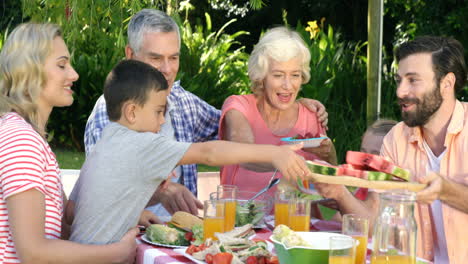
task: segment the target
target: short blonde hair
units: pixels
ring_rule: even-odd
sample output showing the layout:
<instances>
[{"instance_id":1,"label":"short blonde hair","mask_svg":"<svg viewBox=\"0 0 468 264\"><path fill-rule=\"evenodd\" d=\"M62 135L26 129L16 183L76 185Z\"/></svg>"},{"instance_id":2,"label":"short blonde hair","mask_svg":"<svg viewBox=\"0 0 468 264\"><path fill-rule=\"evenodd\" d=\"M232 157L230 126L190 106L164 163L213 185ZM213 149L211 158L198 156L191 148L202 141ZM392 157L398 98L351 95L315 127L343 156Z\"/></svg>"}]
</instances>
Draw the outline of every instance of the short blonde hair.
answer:
<instances>
[{"instance_id":1,"label":"short blonde hair","mask_svg":"<svg viewBox=\"0 0 468 264\"><path fill-rule=\"evenodd\" d=\"M284 62L297 57L301 59L302 82L303 84L308 82L310 78L310 61L311 57L309 49L304 41L298 33L286 27L280 26L269 30L263 35L255 46L250 56L248 63L248 74L251 81L251 89L253 93L259 95L263 94L263 81L270 67L270 59L280 62Z\"/></svg>"},{"instance_id":2,"label":"short blonde hair","mask_svg":"<svg viewBox=\"0 0 468 264\"><path fill-rule=\"evenodd\" d=\"M57 25L51 24L40 24L26 23L20 25L14 29L8 37L0 53L0 116L8 112L15 111L33 126L40 135L45 136L45 129L38 126L38 111L37 100L46 82L46 75L44 68L46 59L51 53L54 38L61 36L61 30Z\"/></svg>"}]
</instances>

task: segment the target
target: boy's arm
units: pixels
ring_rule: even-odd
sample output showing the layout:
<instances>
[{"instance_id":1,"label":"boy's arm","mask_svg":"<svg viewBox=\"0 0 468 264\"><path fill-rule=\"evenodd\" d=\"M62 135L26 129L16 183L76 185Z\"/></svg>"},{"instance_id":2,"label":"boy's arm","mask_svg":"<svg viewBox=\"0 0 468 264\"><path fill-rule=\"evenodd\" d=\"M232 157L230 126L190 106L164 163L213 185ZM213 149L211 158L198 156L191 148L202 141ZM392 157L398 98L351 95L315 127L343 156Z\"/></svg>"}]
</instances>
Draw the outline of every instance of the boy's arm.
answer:
<instances>
[{"instance_id":1,"label":"boy's arm","mask_svg":"<svg viewBox=\"0 0 468 264\"><path fill-rule=\"evenodd\" d=\"M262 163L272 163L274 167L280 170L287 179L293 179L298 177L303 178L309 171L302 157L294 152L302 148L303 144L281 146L267 145L246 144L224 141L209 141L211 142L195 143L191 144L181 160L179 161L178 165L197 163L213 166L217 166L234 164L251 162Z\"/></svg>"}]
</instances>

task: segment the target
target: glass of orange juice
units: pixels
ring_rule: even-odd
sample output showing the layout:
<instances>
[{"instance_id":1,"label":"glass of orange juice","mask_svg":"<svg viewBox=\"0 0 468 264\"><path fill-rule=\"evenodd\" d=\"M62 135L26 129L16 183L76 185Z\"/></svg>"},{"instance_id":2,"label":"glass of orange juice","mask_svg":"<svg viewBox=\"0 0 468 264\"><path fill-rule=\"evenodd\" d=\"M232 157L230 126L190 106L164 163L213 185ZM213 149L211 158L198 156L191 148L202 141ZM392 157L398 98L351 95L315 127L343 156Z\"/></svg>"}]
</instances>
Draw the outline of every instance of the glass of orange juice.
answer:
<instances>
[{"instance_id":1,"label":"glass of orange juice","mask_svg":"<svg viewBox=\"0 0 468 264\"><path fill-rule=\"evenodd\" d=\"M288 209L289 215L289 226L292 230L297 231L310 231L310 208L311 204L309 199L292 198L288 203L289 207Z\"/></svg>"},{"instance_id":2,"label":"glass of orange juice","mask_svg":"<svg viewBox=\"0 0 468 264\"><path fill-rule=\"evenodd\" d=\"M355 239L349 236L331 236L330 239L329 264L355 264L355 252L357 243Z\"/></svg>"},{"instance_id":3,"label":"glass of orange juice","mask_svg":"<svg viewBox=\"0 0 468 264\"><path fill-rule=\"evenodd\" d=\"M289 225L289 201L294 198L295 198L295 193L291 191L285 190L280 190L278 189L275 193L274 207L275 221L275 227L281 224L290 226Z\"/></svg>"},{"instance_id":4,"label":"glass of orange juice","mask_svg":"<svg viewBox=\"0 0 468 264\"><path fill-rule=\"evenodd\" d=\"M211 238L217 240L213 233L217 232L221 233L224 232L224 209L225 207L222 200L208 200L204 202L204 212L203 227L203 231L204 239Z\"/></svg>"},{"instance_id":5,"label":"glass of orange juice","mask_svg":"<svg viewBox=\"0 0 468 264\"><path fill-rule=\"evenodd\" d=\"M223 200L225 208L224 207L225 228L225 232L232 230L235 226L236 209L237 201L236 203L238 188L234 185L217 185L217 200Z\"/></svg>"},{"instance_id":6,"label":"glass of orange juice","mask_svg":"<svg viewBox=\"0 0 468 264\"><path fill-rule=\"evenodd\" d=\"M367 245L369 229L369 221L367 218L354 214L343 214L342 229L342 234L350 236L359 241L358 248L357 246L356 253L355 264L365 264L366 262Z\"/></svg>"}]
</instances>

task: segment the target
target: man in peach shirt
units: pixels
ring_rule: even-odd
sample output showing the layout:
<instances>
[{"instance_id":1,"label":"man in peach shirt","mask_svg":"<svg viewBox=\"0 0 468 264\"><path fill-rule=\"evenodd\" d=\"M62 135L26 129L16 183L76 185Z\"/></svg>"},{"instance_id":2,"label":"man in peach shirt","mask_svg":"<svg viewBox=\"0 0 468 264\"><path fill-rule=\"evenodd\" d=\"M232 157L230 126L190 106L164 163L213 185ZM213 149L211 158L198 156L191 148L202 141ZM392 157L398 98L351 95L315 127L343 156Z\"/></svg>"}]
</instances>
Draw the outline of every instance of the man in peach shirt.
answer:
<instances>
[{"instance_id":1,"label":"man in peach shirt","mask_svg":"<svg viewBox=\"0 0 468 264\"><path fill-rule=\"evenodd\" d=\"M468 263L468 202L468 137L468 103L462 103L456 99L456 93L463 89L467 78L467 73L462 45L456 39L437 37L421 37L403 44L395 51L399 67L396 75L398 103L401 107L403 121L396 125L386 136L380 153L399 166L411 170L413 177L412 181L427 183L428 187L417 193L418 202L416 206L415 217L418 226L417 255L425 259L432 260L436 263L448 263L455 264ZM343 185L315 184L316 188L324 197L335 199L342 213L356 213L373 219L377 216L379 196L372 190L365 201L359 201Z\"/></svg>"},{"instance_id":2,"label":"man in peach shirt","mask_svg":"<svg viewBox=\"0 0 468 264\"><path fill-rule=\"evenodd\" d=\"M428 259L434 259L434 263L468 263L468 251L466 247L468 240L468 182L468 163L464 155L468 153L468 104L456 100L456 93L463 90L467 77L463 46L453 38L429 37L419 38L401 45L396 52L397 61L399 66L396 77L398 102L401 107L403 121L394 127L385 138L381 153L398 165L411 170L414 179L429 186L417 194L418 203L416 207L415 217L418 225L418 255Z\"/></svg>"}]
</instances>

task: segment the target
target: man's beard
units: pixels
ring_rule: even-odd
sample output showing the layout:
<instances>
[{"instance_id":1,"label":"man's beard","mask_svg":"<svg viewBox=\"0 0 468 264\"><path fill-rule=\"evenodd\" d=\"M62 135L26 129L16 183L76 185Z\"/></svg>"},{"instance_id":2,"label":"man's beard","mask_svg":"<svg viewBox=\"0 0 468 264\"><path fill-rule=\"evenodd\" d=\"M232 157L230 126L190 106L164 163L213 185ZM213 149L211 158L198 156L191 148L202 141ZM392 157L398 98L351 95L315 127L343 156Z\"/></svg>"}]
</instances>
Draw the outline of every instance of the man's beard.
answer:
<instances>
[{"instance_id":1,"label":"man's beard","mask_svg":"<svg viewBox=\"0 0 468 264\"><path fill-rule=\"evenodd\" d=\"M402 119L407 126L411 127L422 126L426 124L437 110L439 109L443 101L438 84L432 91L426 92L421 100L418 98L404 98L398 99L399 104L415 103L415 108L414 112L402 112Z\"/></svg>"}]
</instances>

